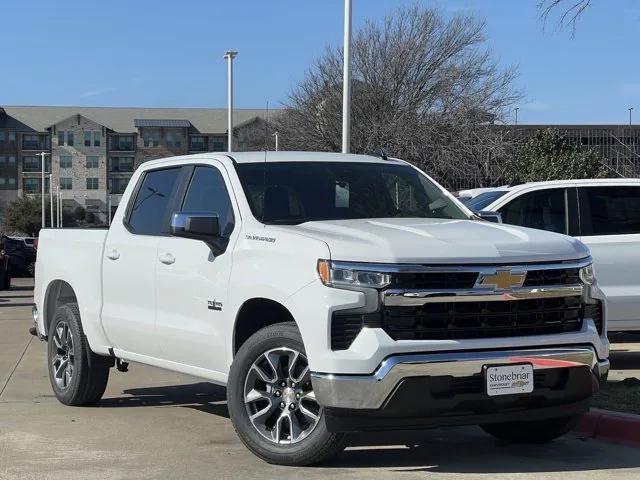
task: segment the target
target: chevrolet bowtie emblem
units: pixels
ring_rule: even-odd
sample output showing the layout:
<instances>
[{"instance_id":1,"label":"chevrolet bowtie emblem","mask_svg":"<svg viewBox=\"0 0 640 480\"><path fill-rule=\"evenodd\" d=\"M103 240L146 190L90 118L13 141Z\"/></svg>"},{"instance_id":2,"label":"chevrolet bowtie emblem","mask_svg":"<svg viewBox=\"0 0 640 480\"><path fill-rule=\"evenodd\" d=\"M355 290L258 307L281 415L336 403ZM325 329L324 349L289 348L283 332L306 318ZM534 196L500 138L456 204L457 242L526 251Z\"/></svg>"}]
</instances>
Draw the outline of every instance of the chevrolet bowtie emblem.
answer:
<instances>
[{"instance_id":1,"label":"chevrolet bowtie emblem","mask_svg":"<svg viewBox=\"0 0 640 480\"><path fill-rule=\"evenodd\" d=\"M481 273L476 284L477 287L492 288L496 290L506 290L514 288L518 288L522 286L526 277L526 272L513 272L506 270L500 270L493 274Z\"/></svg>"}]
</instances>

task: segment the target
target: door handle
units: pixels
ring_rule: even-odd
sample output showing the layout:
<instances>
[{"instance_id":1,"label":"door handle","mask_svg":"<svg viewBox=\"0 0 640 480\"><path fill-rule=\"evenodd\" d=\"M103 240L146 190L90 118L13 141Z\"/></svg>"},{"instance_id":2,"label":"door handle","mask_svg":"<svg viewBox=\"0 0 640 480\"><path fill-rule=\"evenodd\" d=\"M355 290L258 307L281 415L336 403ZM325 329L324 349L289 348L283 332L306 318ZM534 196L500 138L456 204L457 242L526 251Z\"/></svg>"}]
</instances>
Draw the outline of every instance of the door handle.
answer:
<instances>
[{"instance_id":1,"label":"door handle","mask_svg":"<svg viewBox=\"0 0 640 480\"><path fill-rule=\"evenodd\" d=\"M119 259L120 255L118 251L116 249L112 249L111 252L106 255L108 259L112 260L116 260Z\"/></svg>"},{"instance_id":2,"label":"door handle","mask_svg":"<svg viewBox=\"0 0 640 480\"><path fill-rule=\"evenodd\" d=\"M174 263L175 262L175 258L173 254L169 253L165 253L159 256L159 260L161 263L169 265Z\"/></svg>"}]
</instances>

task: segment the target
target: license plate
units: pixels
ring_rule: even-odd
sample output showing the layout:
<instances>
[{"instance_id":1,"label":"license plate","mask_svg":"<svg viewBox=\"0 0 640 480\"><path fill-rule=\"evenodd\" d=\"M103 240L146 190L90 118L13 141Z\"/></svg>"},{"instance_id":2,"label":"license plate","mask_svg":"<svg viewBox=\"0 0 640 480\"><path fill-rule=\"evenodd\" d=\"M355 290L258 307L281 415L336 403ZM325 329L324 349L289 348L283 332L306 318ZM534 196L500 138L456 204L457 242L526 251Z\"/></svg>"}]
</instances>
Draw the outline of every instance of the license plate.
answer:
<instances>
[{"instance_id":1,"label":"license plate","mask_svg":"<svg viewBox=\"0 0 640 480\"><path fill-rule=\"evenodd\" d=\"M515 394L529 393L533 392L534 382L534 373L532 364L515 364L511 365L485 366L485 371L486 391L489 396L495 396Z\"/></svg>"}]
</instances>

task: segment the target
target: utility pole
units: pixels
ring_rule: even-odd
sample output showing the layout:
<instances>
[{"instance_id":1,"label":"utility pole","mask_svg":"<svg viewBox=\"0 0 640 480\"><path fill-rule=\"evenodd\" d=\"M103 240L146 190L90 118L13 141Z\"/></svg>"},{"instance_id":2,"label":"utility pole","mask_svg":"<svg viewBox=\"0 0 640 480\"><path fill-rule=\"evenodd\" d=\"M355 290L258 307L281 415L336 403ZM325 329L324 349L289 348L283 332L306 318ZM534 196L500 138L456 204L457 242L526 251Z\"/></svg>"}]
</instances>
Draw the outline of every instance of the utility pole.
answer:
<instances>
[{"instance_id":1,"label":"utility pole","mask_svg":"<svg viewBox=\"0 0 640 480\"><path fill-rule=\"evenodd\" d=\"M279 133L280 132L276 131L275 132L273 135L275 139L275 150L276 152L279 151Z\"/></svg>"},{"instance_id":2,"label":"utility pole","mask_svg":"<svg viewBox=\"0 0 640 480\"><path fill-rule=\"evenodd\" d=\"M50 153L42 152L38 155L41 159L41 224L41 228L45 229L45 184L46 186L45 177L45 161L46 157Z\"/></svg>"},{"instance_id":3,"label":"utility pole","mask_svg":"<svg viewBox=\"0 0 640 480\"><path fill-rule=\"evenodd\" d=\"M632 112L634 109L634 107L630 107L628 108L629 112L629 126L632 126Z\"/></svg>"},{"instance_id":4,"label":"utility pole","mask_svg":"<svg viewBox=\"0 0 640 480\"><path fill-rule=\"evenodd\" d=\"M518 112L520 108L519 107L515 107L515 125L518 125Z\"/></svg>"},{"instance_id":5,"label":"utility pole","mask_svg":"<svg viewBox=\"0 0 640 480\"><path fill-rule=\"evenodd\" d=\"M343 118L342 133L342 153L350 153L351 121L350 115L351 109L351 46L352 14L352 0L345 0L344 7L344 40L343 51L344 55L343 78L343 109L342 114Z\"/></svg>"},{"instance_id":6,"label":"utility pole","mask_svg":"<svg viewBox=\"0 0 640 480\"><path fill-rule=\"evenodd\" d=\"M227 60L227 75L228 87L227 91L228 101L228 151L233 152L233 61L238 52L229 50L225 54L223 58Z\"/></svg>"}]
</instances>

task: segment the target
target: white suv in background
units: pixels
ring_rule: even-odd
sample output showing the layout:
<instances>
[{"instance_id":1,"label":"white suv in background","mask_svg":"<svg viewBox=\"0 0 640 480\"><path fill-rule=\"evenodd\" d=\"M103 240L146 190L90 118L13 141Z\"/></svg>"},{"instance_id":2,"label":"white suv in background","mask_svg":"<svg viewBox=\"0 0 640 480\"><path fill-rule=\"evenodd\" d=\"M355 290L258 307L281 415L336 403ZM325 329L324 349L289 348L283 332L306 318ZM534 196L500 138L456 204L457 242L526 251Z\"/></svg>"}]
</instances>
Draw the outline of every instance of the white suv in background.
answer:
<instances>
[{"instance_id":1,"label":"white suv in background","mask_svg":"<svg viewBox=\"0 0 640 480\"><path fill-rule=\"evenodd\" d=\"M609 331L640 331L640 179L588 179L584 180L551 181L529 183L511 187L500 187L480 195L467 202L467 206L473 210L498 211L505 223L567 234L577 238L587 245L591 252L599 283L607 298L606 305Z\"/></svg>"}]
</instances>

